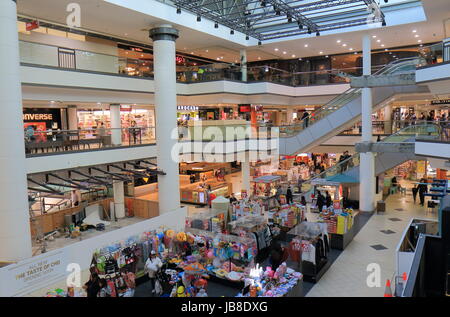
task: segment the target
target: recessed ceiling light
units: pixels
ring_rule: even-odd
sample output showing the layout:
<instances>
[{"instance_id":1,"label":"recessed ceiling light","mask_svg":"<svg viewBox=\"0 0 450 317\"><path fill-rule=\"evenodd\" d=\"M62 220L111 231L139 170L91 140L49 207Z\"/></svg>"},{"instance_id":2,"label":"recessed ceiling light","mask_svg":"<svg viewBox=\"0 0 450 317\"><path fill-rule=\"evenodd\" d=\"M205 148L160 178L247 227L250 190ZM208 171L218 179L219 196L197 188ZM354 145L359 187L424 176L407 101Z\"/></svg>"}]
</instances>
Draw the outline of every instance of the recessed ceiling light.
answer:
<instances>
[{"instance_id":1,"label":"recessed ceiling light","mask_svg":"<svg viewBox=\"0 0 450 317\"><path fill-rule=\"evenodd\" d=\"M280 49L276 48L273 50L277 51Z\"/></svg>"},{"instance_id":2,"label":"recessed ceiling light","mask_svg":"<svg viewBox=\"0 0 450 317\"><path fill-rule=\"evenodd\" d=\"M293 53L292 58L295 58L297 56L294 54Z\"/></svg>"},{"instance_id":3,"label":"recessed ceiling light","mask_svg":"<svg viewBox=\"0 0 450 317\"><path fill-rule=\"evenodd\" d=\"M344 47L345 47L348 45L346 44L341 45Z\"/></svg>"},{"instance_id":4,"label":"recessed ceiling light","mask_svg":"<svg viewBox=\"0 0 450 317\"><path fill-rule=\"evenodd\" d=\"M261 60L261 57L258 57L258 60Z\"/></svg>"},{"instance_id":5,"label":"recessed ceiling light","mask_svg":"<svg viewBox=\"0 0 450 317\"><path fill-rule=\"evenodd\" d=\"M206 52L208 53L209 51L207 48Z\"/></svg>"},{"instance_id":6,"label":"recessed ceiling light","mask_svg":"<svg viewBox=\"0 0 450 317\"><path fill-rule=\"evenodd\" d=\"M379 43L382 41L379 39L376 41Z\"/></svg>"},{"instance_id":7,"label":"recessed ceiling light","mask_svg":"<svg viewBox=\"0 0 450 317\"><path fill-rule=\"evenodd\" d=\"M284 51L283 50L283 54L286 54L288 52Z\"/></svg>"},{"instance_id":8,"label":"recessed ceiling light","mask_svg":"<svg viewBox=\"0 0 450 317\"><path fill-rule=\"evenodd\" d=\"M306 48L310 45L307 44L305 44L304 47Z\"/></svg>"},{"instance_id":9,"label":"recessed ceiling light","mask_svg":"<svg viewBox=\"0 0 450 317\"><path fill-rule=\"evenodd\" d=\"M378 36L374 35L371 37L375 38Z\"/></svg>"},{"instance_id":10,"label":"recessed ceiling light","mask_svg":"<svg viewBox=\"0 0 450 317\"><path fill-rule=\"evenodd\" d=\"M215 59L220 60L220 58L218 57Z\"/></svg>"},{"instance_id":11,"label":"recessed ceiling light","mask_svg":"<svg viewBox=\"0 0 450 317\"><path fill-rule=\"evenodd\" d=\"M337 40L337 43L341 43L341 40Z\"/></svg>"},{"instance_id":12,"label":"recessed ceiling light","mask_svg":"<svg viewBox=\"0 0 450 317\"><path fill-rule=\"evenodd\" d=\"M319 54L323 54L323 51L320 51Z\"/></svg>"},{"instance_id":13,"label":"recessed ceiling light","mask_svg":"<svg viewBox=\"0 0 450 317\"><path fill-rule=\"evenodd\" d=\"M190 52L190 54L194 54L194 52Z\"/></svg>"},{"instance_id":14,"label":"recessed ceiling light","mask_svg":"<svg viewBox=\"0 0 450 317\"><path fill-rule=\"evenodd\" d=\"M385 47L385 45L383 44L381 44L381 47Z\"/></svg>"},{"instance_id":15,"label":"recessed ceiling light","mask_svg":"<svg viewBox=\"0 0 450 317\"><path fill-rule=\"evenodd\" d=\"M418 31L416 30L411 31L414 33L415 33Z\"/></svg>"},{"instance_id":16,"label":"recessed ceiling light","mask_svg":"<svg viewBox=\"0 0 450 317\"><path fill-rule=\"evenodd\" d=\"M353 51L353 48L348 49L351 51Z\"/></svg>"},{"instance_id":17,"label":"recessed ceiling light","mask_svg":"<svg viewBox=\"0 0 450 317\"><path fill-rule=\"evenodd\" d=\"M418 40L418 43L422 43L422 40Z\"/></svg>"},{"instance_id":18,"label":"recessed ceiling light","mask_svg":"<svg viewBox=\"0 0 450 317\"><path fill-rule=\"evenodd\" d=\"M414 36L417 38L420 36L417 34Z\"/></svg>"}]
</instances>

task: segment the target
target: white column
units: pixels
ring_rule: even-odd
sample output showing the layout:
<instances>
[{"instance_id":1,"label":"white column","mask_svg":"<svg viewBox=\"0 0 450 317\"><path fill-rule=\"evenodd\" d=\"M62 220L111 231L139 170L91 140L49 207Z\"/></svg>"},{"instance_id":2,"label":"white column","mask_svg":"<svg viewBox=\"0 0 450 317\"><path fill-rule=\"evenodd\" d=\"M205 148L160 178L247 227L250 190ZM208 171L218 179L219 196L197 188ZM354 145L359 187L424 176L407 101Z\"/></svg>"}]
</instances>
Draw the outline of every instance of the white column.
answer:
<instances>
[{"instance_id":1,"label":"white column","mask_svg":"<svg viewBox=\"0 0 450 317\"><path fill-rule=\"evenodd\" d=\"M113 184L114 204L114 213L116 217L116 218L120 219L125 217L125 203L124 186L124 182L122 181L115 181ZM114 221L114 219L111 220Z\"/></svg>"},{"instance_id":2,"label":"white column","mask_svg":"<svg viewBox=\"0 0 450 317\"><path fill-rule=\"evenodd\" d=\"M150 36L153 41L154 67L155 98L156 120L157 160L158 168L167 174L158 176L159 213L161 214L176 210L180 208L179 171L178 157L172 157L172 149L176 148L177 141L177 118L176 113L177 109L176 82L175 42L178 37L178 31L169 25L162 25L150 30Z\"/></svg>"},{"instance_id":3,"label":"white column","mask_svg":"<svg viewBox=\"0 0 450 317\"><path fill-rule=\"evenodd\" d=\"M360 153L360 211L373 212L375 208L375 167L374 154L370 152L366 153ZM372 112L372 92L371 88L362 88L362 142L372 142L372 122L371 118ZM363 75L371 75L371 38L369 34L363 36Z\"/></svg>"},{"instance_id":4,"label":"white column","mask_svg":"<svg viewBox=\"0 0 450 317\"><path fill-rule=\"evenodd\" d=\"M29 212L27 188L23 125L22 114L22 103L21 84L19 64L19 48L17 22L17 10L15 1L9 0L1 0L0 6L0 105L0 198L0 262L16 261L31 257L32 253Z\"/></svg>"},{"instance_id":5,"label":"white column","mask_svg":"<svg viewBox=\"0 0 450 317\"><path fill-rule=\"evenodd\" d=\"M240 52L240 63L241 67L242 81L246 82L247 80L247 54L246 49L241 49Z\"/></svg>"},{"instance_id":6,"label":"white column","mask_svg":"<svg viewBox=\"0 0 450 317\"><path fill-rule=\"evenodd\" d=\"M246 190L248 198L251 194L250 189L250 161L249 154L247 151L245 155L245 160L241 162L241 168L242 186L242 190Z\"/></svg>"},{"instance_id":7,"label":"white column","mask_svg":"<svg viewBox=\"0 0 450 317\"><path fill-rule=\"evenodd\" d=\"M68 125L68 130L77 130L78 128L78 122L77 107L74 105L69 105L67 109Z\"/></svg>"},{"instance_id":8,"label":"white column","mask_svg":"<svg viewBox=\"0 0 450 317\"><path fill-rule=\"evenodd\" d=\"M384 133L387 134L392 134L392 106L393 105L389 104L384 108L384 119L385 123L384 128Z\"/></svg>"},{"instance_id":9,"label":"white column","mask_svg":"<svg viewBox=\"0 0 450 317\"><path fill-rule=\"evenodd\" d=\"M120 108L120 104L111 104L110 107L110 113L111 129L111 134L112 138L111 139L112 145L122 145L122 136L121 123Z\"/></svg>"}]
</instances>

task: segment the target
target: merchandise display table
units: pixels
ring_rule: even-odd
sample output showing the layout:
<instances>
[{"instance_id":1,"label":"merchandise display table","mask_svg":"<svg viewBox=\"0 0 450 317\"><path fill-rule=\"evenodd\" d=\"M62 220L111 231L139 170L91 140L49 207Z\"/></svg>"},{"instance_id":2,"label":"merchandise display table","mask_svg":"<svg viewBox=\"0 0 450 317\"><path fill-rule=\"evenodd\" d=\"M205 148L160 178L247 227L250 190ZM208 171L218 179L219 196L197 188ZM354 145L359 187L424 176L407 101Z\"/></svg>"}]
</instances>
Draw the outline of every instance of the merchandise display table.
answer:
<instances>
[{"instance_id":1,"label":"merchandise display table","mask_svg":"<svg viewBox=\"0 0 450 317\"><path fill-rule=\"evenodd\" d=\"M356 212L354 215L354 222L351 228L345 233L344 234L330 233L330 244L331 248L339 250L344 250L353 239L356 233L356 231L355 227L357 224L359 213L360 212Z\"/></svg>"}]
</instances>

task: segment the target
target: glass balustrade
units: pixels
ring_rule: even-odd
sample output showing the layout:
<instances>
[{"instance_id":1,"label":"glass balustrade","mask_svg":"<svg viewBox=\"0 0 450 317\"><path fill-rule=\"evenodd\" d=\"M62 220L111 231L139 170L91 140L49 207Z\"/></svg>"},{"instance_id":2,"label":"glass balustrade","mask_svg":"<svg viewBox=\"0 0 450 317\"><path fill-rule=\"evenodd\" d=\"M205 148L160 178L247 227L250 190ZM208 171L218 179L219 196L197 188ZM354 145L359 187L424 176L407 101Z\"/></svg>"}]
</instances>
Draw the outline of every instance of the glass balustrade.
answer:
<instances>
[{"instance_id":1,"label":"glass balustrade","mask_svg":"<svg viewBox=\"0 0 450 317\"><path fill-rule=\"evenodd\" d=\"M51 153L71 152L100 149L107 149L111 148L136 146L156 143L155 132L155 127L134 127L118 129L107 129L101 128L70 130L49 130L39 131L28 127L24 132L25 140L25 149L28 156L32 156L47 155Z\"/></svg>"}]
</instances>

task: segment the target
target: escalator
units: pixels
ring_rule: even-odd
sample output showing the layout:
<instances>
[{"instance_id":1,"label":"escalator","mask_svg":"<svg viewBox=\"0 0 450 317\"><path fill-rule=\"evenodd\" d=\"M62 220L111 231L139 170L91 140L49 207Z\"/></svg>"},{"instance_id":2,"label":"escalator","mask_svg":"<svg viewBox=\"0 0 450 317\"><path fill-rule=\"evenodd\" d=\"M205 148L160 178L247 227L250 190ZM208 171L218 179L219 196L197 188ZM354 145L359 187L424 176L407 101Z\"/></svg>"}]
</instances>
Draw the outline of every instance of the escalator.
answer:
<instances>
[{"instance_id":1,"label":"escalator","mask_svg":"<svg viewBox=\"0 0 450 317\"><path fill-rule=\"evenodd\" d=\"M337 181L340 179L351 179L359 182L359 172L360 155L358 153L346 160L342 161L319 174L302 183L302 192L305 193L310 192L312 189L311 181L319 179L324 179L332 181ZM431 123L427 124L414 125L406 127L394 134L383 139L381 142L386 144L393 143L414 143L416 139L420 139L435 140L441 138L441 125ZM412 152L392 153L377 153L375 156L375 175L380 175L393 168L407 161L423 159L416 156L413 150Z\"/></svg>"},{"instance_id":2,"label":"escalator","mask_svg":"<svg viewBox=\"0 0 450 317\"><path fill-rule=\"evenodd\" d=\"M279 155L293 155L300 152L307 152L332 137L340 133L360 121L362 108L362 88L352 88L332 100L310 115L309 119L305 119L297 124L293 125L279 127ZM416 93L425 93L429 91L427 87L412 85L405 86L379 87L373 88L373 113L383 107L396 95ZM381 75L404 74L415 72L416 67L424 63L424 59L418 57L399 60L389 64L373 75Z\"/></svg>"}]
</instances>

